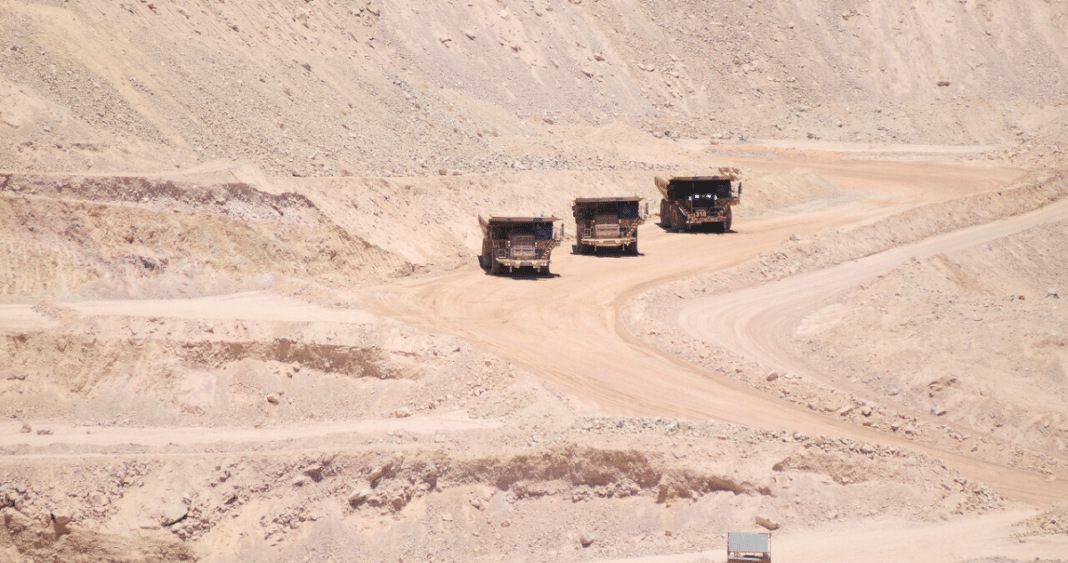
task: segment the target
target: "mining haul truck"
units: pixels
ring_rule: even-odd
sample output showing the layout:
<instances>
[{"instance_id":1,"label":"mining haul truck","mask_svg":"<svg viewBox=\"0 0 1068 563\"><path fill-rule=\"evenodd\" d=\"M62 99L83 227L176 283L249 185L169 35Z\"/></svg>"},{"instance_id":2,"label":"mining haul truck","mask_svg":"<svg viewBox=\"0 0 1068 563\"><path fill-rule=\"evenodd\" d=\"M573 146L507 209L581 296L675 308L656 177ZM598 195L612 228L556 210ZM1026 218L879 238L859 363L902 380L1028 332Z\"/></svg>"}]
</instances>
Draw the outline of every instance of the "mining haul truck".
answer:
<instances>
[{"instance_id":1,"label":"mining haul truck","mask_svg":"<svg viewBox=\"0 0 1068 563\"><path fill-rule=\"evenodd\" d=\"M491 217L487 220L479 215L479 222L484 235L482 253L480 257L481 266L496 275L504 272L513 273L516 269L529 267L542 274L549 274L551 250L560 243L560 238L556 236L554 227L555 217Z\"/></svg>"},{"instance_id":2,"label":"mining haul truck","mask_svg":"<svg viewBox=\"0 0 1068 563\"><path fill-rule=\"evenodd\" d=\"M656 176L655 183L663 197L661 204L661 223L664 227L678 231L688 231L703 225L711 225L721 232L729 232L732 222L731 206L739 204L742 189L736 169L720 169L720 175L712 176L672 177L668 181Z\"/></svg>"},{"instance_id":3,"label":"mining haul truck","mask_svg":"<svg viewBox=\"0 0 1068 563\"><path fill-rule=\"evenodd\" d=\"M728 536L727 563L771 563L770 548L770 533L741 533L729 532Z\"/></svg>"},{"instance_id":4,"label":"mining haul truck","mask_svg":"<svg viewBox=\"0 0 1068 563\"><path fill-rule=\"evenodd\" d=\"M633 255L638 254L638 227L643 221L639 211L639 203L642 197L605 197L601 198L576 198L573 205L573 212L576 223L577 253L585 254L601 247L613 247Z\"/></svg>"}]
</instances>

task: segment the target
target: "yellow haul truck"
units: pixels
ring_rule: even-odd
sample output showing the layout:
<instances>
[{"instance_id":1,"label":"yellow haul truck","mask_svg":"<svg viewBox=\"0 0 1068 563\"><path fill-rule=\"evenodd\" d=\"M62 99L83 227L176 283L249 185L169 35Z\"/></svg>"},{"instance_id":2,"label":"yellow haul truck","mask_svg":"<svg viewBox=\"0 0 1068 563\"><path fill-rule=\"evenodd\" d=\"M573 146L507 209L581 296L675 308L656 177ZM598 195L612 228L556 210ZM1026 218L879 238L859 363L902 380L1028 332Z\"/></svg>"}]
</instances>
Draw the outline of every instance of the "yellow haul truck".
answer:
<instances>
[{"instance_id":1,"label":"yellow haul truck","mask_svg":"<svg viewBox=\"0 0 1068 563\"><path fill-rule=\"evenodd\" d=\"M513 273L520 268L533 268L535 272L545 275L550 273L550 256L552 251L560 242L560 237L555 233L554 224L558 219L554 217L492 217L488 219L478 216L479 221L484 237L480 265L495 275L506 272Z\"/></svg>"},{"instance_id":2,"label":"yellow haul truck","mask_svg":"<svg viewBox=\"0 0 1068 563\"><path fill-rule=\"evenodd\" d=\"M656 176L655 183L663 197L661 204L661 226L677 231L689 231L702 225L711 225L721 232L729 232L732 222L731 206L739 204L742 188L736 169L723 168L719 175L711 176L672 177L667 180Z\"/></svg>"},{"instance_id":3,"label":"yellow haul truck","mask_svg":"<svg viewBox=\"0 0 1068 563\"><path fill-rule=\"evenodd\" d=\"M576 223L577 254L585 254L602 247L613 247L633 255L638 254L638 227L643 221L639 209L639 202L644 198L638 197L603 197L601 198L576 198L573 205L573 212Z\"/></svg>"}]
</instances>

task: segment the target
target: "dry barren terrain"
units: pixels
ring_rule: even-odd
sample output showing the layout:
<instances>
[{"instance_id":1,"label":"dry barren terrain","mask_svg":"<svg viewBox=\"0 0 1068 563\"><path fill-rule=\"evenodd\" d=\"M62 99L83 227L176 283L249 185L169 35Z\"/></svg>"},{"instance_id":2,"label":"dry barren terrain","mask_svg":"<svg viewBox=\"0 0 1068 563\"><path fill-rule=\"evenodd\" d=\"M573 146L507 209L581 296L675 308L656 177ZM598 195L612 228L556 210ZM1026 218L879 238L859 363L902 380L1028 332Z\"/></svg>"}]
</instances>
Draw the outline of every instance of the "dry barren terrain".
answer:
<instances>
[{"instance_id":1,"label":"dry barren terrain","mask_svg":"<svg viewBox=\"0 0 1068 563\"><path fill-rule=\"evenodd\" d=\"M728 531L770 532L775 561L951 562L1068 561L1068 178L1062 147L1068 123L1068 5L1059 0L890 2L592 0L342 1L335 0L53 1L0 0L0 561L217 562L479 561L724 562ZM675 233L660 226L654 176L707 173L738 166L744 191L729 233ZM479 215L554 215L564 220L550 276L491 276L478 267ZM573 198L617 195L645 197L640 255L574 253Z\"/></svg>"}]
</instances>

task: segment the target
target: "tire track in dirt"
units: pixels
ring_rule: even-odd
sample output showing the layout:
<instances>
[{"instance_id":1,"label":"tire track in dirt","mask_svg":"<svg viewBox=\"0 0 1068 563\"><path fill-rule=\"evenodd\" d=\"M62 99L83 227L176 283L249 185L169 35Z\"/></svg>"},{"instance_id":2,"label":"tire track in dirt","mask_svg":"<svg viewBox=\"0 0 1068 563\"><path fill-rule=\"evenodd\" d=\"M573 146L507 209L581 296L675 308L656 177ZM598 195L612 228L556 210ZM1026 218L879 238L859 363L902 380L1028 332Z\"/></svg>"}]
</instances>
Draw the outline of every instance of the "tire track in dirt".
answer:
<instances>
[{"instance_id":1,"label":"tire track in dirt","mask_svg":"<svg viewBox=\"0 0 1068 563\"><path fill-rule=\"evenodd\" d=\"M778 345L795 326L798 318L834 295L887 272L914 258L921 259L940 253L951 253L1013 234L1044 223L1068 219L1068 200L1062 200L1031 213L944 234L835 266L732 292L694 299L679 309L677 320L682 330L690 336L747 357L770 368L794 373L814 379L826 379L811 371L801 358L793 357ZM1068 483L1051 482L1044 476L985 462L873 432L855 428L847 434L858 438L907 446L943 460L971 478L983 480L1009 496L1036 503L1054 502L1068 497Z\"/></svg>"}]
</instances>

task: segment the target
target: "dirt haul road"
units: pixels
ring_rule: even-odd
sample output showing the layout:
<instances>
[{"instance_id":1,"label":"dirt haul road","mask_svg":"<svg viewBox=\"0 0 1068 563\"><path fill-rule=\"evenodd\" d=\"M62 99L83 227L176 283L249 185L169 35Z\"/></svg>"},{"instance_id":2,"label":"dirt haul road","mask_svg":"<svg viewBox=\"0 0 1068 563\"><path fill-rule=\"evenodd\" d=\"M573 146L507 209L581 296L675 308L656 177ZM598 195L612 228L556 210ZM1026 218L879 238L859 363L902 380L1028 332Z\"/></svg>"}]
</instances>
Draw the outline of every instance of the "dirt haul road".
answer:
<instances>
[{"instance_id":1,"label":"dirt haul road","mask_svg":"<svg viewBox=\"0 0 1068 563\"><path fill-rule=\"evenodd\" d=\"M575 256L566 245L553 255L553 278L492 277L473 267L438 278L408 282L378 292L382 313L425 328L457 335L499 354L541 376L589 410L612 413L717 420L747 426L851 438L889 445L916 447L971 477L989 483L1012 498L1044 504L1068 497L1068 486L1049 482L1045 476L977 460L848 423L781 400L715 373L692 366L639 340L617 320L618 310L628 299L655 285L707 271L729 268L774 247L792 234L805 235L831 227L857 223L920 205L993 189L997 178L1007 182L1010 172L977 167L926 163L862 163L810 156L791 163L778 158L764 162L776 168L801 165L815 168L845 189L864 192L862 201L795 214L738 220L734 232L726 235L665 233L657 224L644 224L640 234L642 257ZM680 314L681 325L694 335L778 369L804 373L802 360L781 355L775 341L794 319L835 289L853 286L910 258L965 247L1068 216L1068 205L1061 204L1030 215L961 231L874 256L870 259L740 292L692 302Z\"/></svg>"},{"instance_id":2,"label":"dirt haul road","mask_svg":"<svg viewBox=\"0 0 1068 563\"><path fill-rule=\"evenodd\" d=\"M723 421L746 427L800 433L821 444L842 437L920 451L940 459L972 481L988 484L1010 497L1041 505L1066 497L1063 481L959 454L953 450L868 429L776 398L728 377L726 363L706 370L644 340L652 328L623 318L624 306L665 283L731 268L779 246L789 238L867 222L922 205L1001 188L1016 177L1020 171L960 164L860 162L822 154L795 155L743 163L755 171L812 167L854 195L805 203L803 207L740 218L730 234L667 234L652 220L641 229L641 256L575 256L566 245L555 253L552 277L493 277L471 263L455 271L358 290L350 302L363 301L364 308L327 308L269 290L191 299L71 301L62 304L83 319L147 318L252 322L253 334L279 328L271 323L326 324L340 335L357 326L394 324L388 316L433 333L454 334L539 376L572 404L571 414L615 414ZM259 467L248 460L312 458L323 451L342 452L353 468L397 447L411 457L448 455L442 463L464 463L463 451L495 451L539 433L537 424L552 425L552 408L534 410L511 422L491 417L479 421L457 403L404 418L383 418L382 408L330 419L269 420L262 426L229 422L207 427L47 424L48 433L22 433L16 424L0 429L0 445L26 452L8 457L16 466L101 463L126 459L129 447L178 467L216 467L221 456L242 457L237 467ZM812 526L837 507L819 508L782 532L775 545L798 561L826 561L839 547L827 538L854 537L858 553L889 554L884 560L962 561L997 553L1027 559L1064 552L1060 544L1010 538L1008 525L1030 515L1016 504L1013 510L945 523L946 551L932 554L916 539L931 537L927 523L836 519L814 532ZM802 359L781 354L775 339L819 300L787 302L784 318L774 314L778 297L791 296L790 290L752 301L744 297L760 288L729 294L726 303L742 301L739 324L692 334L772 368L844 386L826 374L812 373ZM281 536L272 530L259 537L258 514L284 513L288 502L305 502L313 490L291 484L292 475L282 471L276 498L264 496L244 520L211 521L215 553L243 553L232 560L260 561ZM928 240L930 253L1001 236L1065 213L1063 203L1025 216ZM36 329L56 328L61 323L26 304L5 306L0 315L9 323ZM657 548L657 553L689 553L647 559L668 563L722 558L722 551L706 551L715 541ZM406 539L420 510L412 510L380 520L375 536ZM544 501L555 523L563 511L591 519L591 508L568 496ZM717 453L694 457L694 463L756 464L769 473L773 461ZM705 302L672 298L664 314L680 307L683 328L705 317L688 311ZM692 529L709 530L708 516L724 511L708 494ZM688 464L680 442L649 434L671 459ZM605 543L622 541L635 530L606 520ZM240 545L228 543L237 531L255 530L255 542ZM145 494L170 494L168 479L146 485ZM787 288L822 271L760 287ZM349 526L372 513L347 506ZM763 502L754 496L722 492L723 497L750 503ZM306 341L326 335L327 327L312 327ZM912 246L885 254L922 255ZM804 495L803 476L788 494ZM634 437L625 437L626 448L643 448ZM260 475L234 485L259 486ZM342 478L356 482L362 474L353 469ZM606 435L579 436L602 445ZM698 443L715 447L723 440L709 438ZM633 513L634 504L620 504L619 512ZM745 315L767 309L751 323ZM990 544L974 544L974 537L989 538ZM529 522L509 513L509 522ZM225 338L244 341L254 337L239 335ZM441 510L458 510L453 504L441 504ZM315 497L327 507L332 497ZM866 504L860 517L874 514ZM371 442L390 437L386 446ZM341 410L353 407L340 398ZM108 525L120 529L121 518Z\"/></svg>"}]
</instances>

